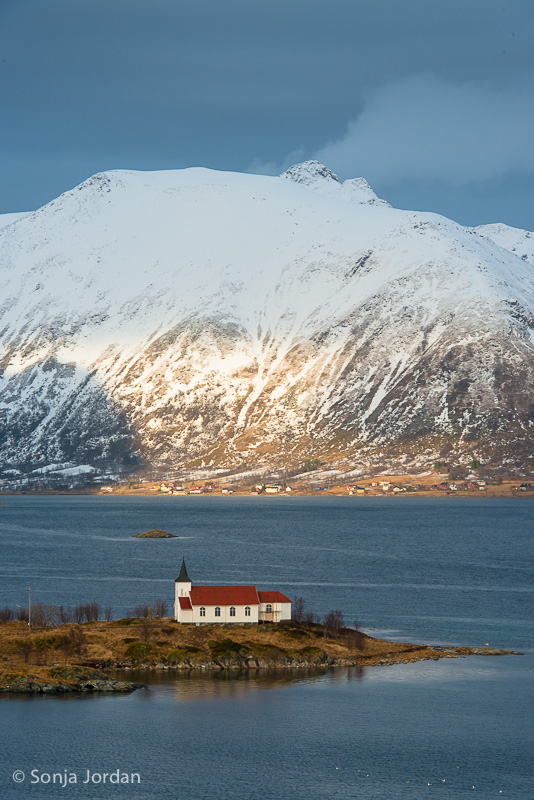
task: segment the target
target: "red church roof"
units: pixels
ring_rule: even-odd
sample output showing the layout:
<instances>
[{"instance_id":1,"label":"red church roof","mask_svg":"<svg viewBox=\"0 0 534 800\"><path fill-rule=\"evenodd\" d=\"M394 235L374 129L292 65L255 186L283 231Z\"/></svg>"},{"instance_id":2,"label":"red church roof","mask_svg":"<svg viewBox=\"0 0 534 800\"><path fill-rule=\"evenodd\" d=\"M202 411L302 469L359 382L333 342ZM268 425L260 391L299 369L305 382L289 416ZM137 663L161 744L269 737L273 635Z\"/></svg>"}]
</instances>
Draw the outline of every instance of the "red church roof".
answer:
<instances>
[{"instance_id":1,"label":"red church roof","mask_svg":"<svg viewBox=\"0 0 534 800\"><path fill-rule=\"evenodd\" d=\"M284 595L278 591L258 591L260 602L265 603L291 603L291 600Z\"/></svg>"},{"instance_id":2,"label":"red church roof","mask_svg":"<svg viewBox=\"0 0 534 800\"><path fill-rule=\"evenodd\" d=\"M192 605L190 600L189 597L179 597L179 600L180 608L184 610L190 610L192 609Z\"/></svg>"},{"instance_id":3,"label":"red church roof","mask_svg":"<svg viewBox=\"0 0 534 800\"><path fill-rule=\"evenodd\" d=\"M255 605L259 604L258 593L255 586L193 586L190 593L191 601L193 606Z\"/></svg>"}]
</instances>

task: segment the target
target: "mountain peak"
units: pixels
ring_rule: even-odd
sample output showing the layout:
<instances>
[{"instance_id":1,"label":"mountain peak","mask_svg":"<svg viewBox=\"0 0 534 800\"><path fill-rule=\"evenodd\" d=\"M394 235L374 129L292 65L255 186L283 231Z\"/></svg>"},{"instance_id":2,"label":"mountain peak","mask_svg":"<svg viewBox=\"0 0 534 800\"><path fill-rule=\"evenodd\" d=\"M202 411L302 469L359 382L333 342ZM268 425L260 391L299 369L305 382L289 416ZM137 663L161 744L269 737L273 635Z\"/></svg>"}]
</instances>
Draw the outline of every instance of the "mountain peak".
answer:
<instances>
[{"instance_id":1,"label":"mountain peak","mask_svg":"<svg viewBox=\"0 0 534 800\"><path fill-rule=\"evenodd\" d=\"M321 194L343 200L363 204L380 205L389 207L388 203L378 197L364 178L349 179L341 183L338 177L326 166L315 160L309 160L292 166L280 176Z\"/></svg>"},{"instance_id":2,"label":"mountain peak","mask_svg":"<svg viewBox=\"0 0 534 800\"><path fill-rule=\"evenodd\" d=\"M286 178L300 184L308 186L315 184L319 181L334 181L339 184L339 179L331 170L316 160L310 160L301 163L295 164L286 171L282 173L280 177Z\"/></svg>"}]
</instances>

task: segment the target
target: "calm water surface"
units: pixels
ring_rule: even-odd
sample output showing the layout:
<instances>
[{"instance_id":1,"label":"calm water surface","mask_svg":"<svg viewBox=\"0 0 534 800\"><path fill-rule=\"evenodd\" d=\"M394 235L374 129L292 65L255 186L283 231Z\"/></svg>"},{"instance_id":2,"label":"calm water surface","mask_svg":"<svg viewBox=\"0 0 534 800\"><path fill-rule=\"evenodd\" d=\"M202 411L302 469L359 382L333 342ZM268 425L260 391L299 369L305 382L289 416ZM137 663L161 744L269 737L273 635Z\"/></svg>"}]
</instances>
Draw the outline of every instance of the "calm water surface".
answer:
<instances>
[{"instance_id":1,"label":"calm water surface","mask_svg":"<svg viewBox=\"0 0 534 800\"><path fill-rule=\"evenodd\" d=\"M96 599L119 616L160 596L172 602L173 582L184 554L194 583L255 583L261 588L279 588L290 596L303 595L310 608L322 614L336 607L374 633L414 641L460 643L514 648L526 653L522 657L472 658L370 669L362 676L355 670L246 676L204 675L151 678L149 688L126 697L4 698L0 699L1 749L0 798L30 797L159 798L226 800L233 798L402 798L483 796L516 798L533 797L532 756L534 749L534 652L532 543L534 524L532 500L377 498L199 498L6 497L0 509L0 605L25 605L29 584L35 602L72 604ZM141 785L82 785L87 769L98 773L117 769L140 773ZM65 787L29 783L31 772L74 771L79 782ZM135 540L133 533L157 527L179 535L173 540ZM18 769L28 774L24 783L15 784L11 774Z\"/></svg>"}]
</instances>

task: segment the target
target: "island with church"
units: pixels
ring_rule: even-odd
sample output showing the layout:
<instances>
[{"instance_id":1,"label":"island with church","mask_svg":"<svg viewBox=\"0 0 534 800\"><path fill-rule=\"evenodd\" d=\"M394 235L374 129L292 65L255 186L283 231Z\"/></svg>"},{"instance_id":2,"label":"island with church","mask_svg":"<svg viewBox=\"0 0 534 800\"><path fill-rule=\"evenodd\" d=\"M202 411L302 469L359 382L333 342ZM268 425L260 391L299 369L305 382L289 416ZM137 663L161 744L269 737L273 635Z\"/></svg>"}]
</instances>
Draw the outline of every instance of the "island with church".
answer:
<instances>
[{"instance_id":1,"label":"island with church","mask_svg":"<svg viewBox=\"0 0 534 800\"><path fill-rule=\"evenodd\" d=\"M83 621L75 617L64 622L65 607L49 606L31 625L4 609L0 627L0 693L51 694L59 695L68 692L128 692L140 687L138 675L139 670L158 672L221 671L318 670L344 667L357 670L360 676L366 667L382 666L426 660L475 655L493 656L517 654L492 647L433 646L384 640L371 637L356 626L346 626L341 610L331 610L321 619L307 608L302 597L290 599L279 590L258 590L255 585L193 585L183 558L180 571L174 582L174 614L170 618L165 613L166 603L144 606L135 609L140 616L103 620L98 613ZM77 607L95 611L98 602Z\"/></svg>"}]
</instances>

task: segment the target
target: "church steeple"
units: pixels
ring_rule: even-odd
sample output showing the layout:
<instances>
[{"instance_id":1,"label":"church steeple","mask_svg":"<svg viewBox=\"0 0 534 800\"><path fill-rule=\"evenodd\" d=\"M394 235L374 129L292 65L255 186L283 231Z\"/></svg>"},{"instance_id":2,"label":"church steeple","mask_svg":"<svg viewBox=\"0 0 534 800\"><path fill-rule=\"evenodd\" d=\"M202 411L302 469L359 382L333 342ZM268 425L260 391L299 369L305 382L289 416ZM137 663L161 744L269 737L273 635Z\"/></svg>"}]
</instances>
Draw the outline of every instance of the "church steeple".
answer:
<instances>
[{"instance_id":1,"label":"church steeple","mask_svg":"<svg viewBox=\"0 0 534 800\"><path fill-rule=\"evenodd\" d=\"M175 583L178 582L191 582L189 576L188 576L186 567L185 562L185 558L183 558L179 576L178 577L175 581Z\"/></svg>"},{"instance_id":2,"label":"church steeple","mask_svg":"<svg viewBox=\"0 0 534 800\"><path fill-rule=\"evenodd\" d=\"M188 614L191 608L190 595L192 587L192 583L187 573L185 562L185 558L183 558L179 575L175 580L174 616L176 621L181 621L182 613Z\"/></svg>"}]
</instances>

